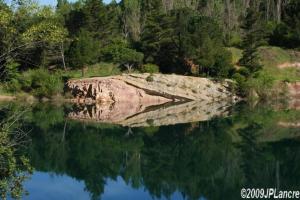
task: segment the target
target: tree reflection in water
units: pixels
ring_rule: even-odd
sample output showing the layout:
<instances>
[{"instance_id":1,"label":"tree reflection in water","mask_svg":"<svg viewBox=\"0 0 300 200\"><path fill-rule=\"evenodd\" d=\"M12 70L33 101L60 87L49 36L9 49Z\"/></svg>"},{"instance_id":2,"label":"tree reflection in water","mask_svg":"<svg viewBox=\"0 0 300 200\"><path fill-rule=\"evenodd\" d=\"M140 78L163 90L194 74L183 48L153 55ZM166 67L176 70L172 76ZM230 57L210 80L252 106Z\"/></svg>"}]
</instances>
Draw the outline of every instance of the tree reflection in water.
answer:
<instances>
[{"instance_id":1,"label":"tree reflection in water","mask_svg":"<svg viewBox=\"0 0 300 200\"><path fill-rule=\"evenodd\" d=\"M269 106L254 108L250 108L246 106L237 107L229 117L216 117L207 121L167 126L139 128L131 128L131 133L127 134L129 128L116 125L78 122L64 118L65 114L63 108L46 105L36 105L24 121L23 126L32 128L31 136L32 144L26 149L32 165L39 171L64 174L85 182L86 189L90 192L95 199L101 197L107 180L122 177L127 184L134 188L146 188L153 197L169 197L178 190L185 197L189 199L198 199L203 196L209 199L240 199L240 189L244 187L275 187L291 189L299 189L300 181L300 146L296 138L299 128L280 127L277 122L284 120L290 121L299 119L299 111L285 110L275 110Z\"/></svg>"},{"instance_id":2,"label":"tree reflection in water","mask_svg":"<svg viewBox=\"0 0 300 200\"><path fill-rule=\"evenodd\" d=\"M8 197L16 199L20 199L25 193L23 186L24 181L29 177L32 171L29 161L24 154L22 154L19 150L27 144L28 140L26 133L18 129L18 119L22 116L22 112L11 112L8 106L0 107L0 172L0 195L1 199L5 199Z\"/></svg>"}]
</instances>

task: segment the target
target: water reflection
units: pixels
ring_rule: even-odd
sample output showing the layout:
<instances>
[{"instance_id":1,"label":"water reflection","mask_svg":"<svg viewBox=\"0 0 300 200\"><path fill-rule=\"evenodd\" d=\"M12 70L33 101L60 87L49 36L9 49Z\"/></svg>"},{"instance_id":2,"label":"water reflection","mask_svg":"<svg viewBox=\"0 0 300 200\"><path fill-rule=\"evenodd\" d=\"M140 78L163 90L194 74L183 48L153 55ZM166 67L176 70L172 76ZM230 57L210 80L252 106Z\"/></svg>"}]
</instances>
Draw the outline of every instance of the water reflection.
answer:
<instances>
[{"instance_id":1,"label":"water reflection","mask_svg":"<svg viewBox=\"0 0 300 200\"><path fill-rule=\"evenodd\" d=\"M72 198L70 191L75 193L83 190L82 199L88 198L97 199L119 199L121 194L125 198L136 197L140 199L155 198L186 199L240 199L240 189L244 187L274 187L282 189L299 190L300 182L300 153L299 128L292 126L282 126L279 122L297 123L300 118L300 111L287 109L275 109L270 106L260 106L253 108L243 105L234 107L228 117L215 117L205 121L164 126L132 127L129 135L127 127L118 125L77 121L70 120L66 115L71 108L46 105L36 105L24 118L24 127L32 130L30 135L32 142L24 153L28 155L32 166L36 169L36 173L41 173L45 176L54 175L56 184L69 183L64 185L76 185L72 188L62 187L60 192L50 192L52 195L43 199L53 199ZM30 195L37 195L39 182L34 175L32 181L27 183ZM45 190L52 185L51 179L45 178L43 182Z\"/></svg>"},{"instance_id":2,"label":"water reflection","mask_svg":"<svg viewBox=\"0 0 300 200\"><path fill-rule=\"evenodd\" d=\"M77 180L65 175L58 175L41 172L35 172L32 177L24 186L30 191L32 195L23 197L24 200L37 199L62 199L66 200L81 199L89 199L90 197L88 192L84 188L84 182ZM123 177L117 177L116 180L111 179L107 178L104 193L101 199L120 199L124 200L141 199L145 200L152 199L151 195L146 191L144 187L139 188L135 189L126 184L122 178ZM175 192L171 198L174 199L183 199L182 195L179 192Z\"/></svg>"},{"instance_id":3,"label":"water reflection","mask_svg":"<svg viewBox=\"0 0 300 200\"><path fill-rule=\"evenodd\" d=\"M226 117L229 113L229 109L232 105L226 101L220 102L192 101L190 102L173 104L166 104L162 106L155 106L147 107L141 106L127 102L120 102L103 104L81 105L74 105L73 109L68 115L69 119L74 119L79 121L92 122L112 123L130 127L145 127L154 126L171 125L183 123L187 123L205 121L217 116L221 116Z\"/></svg>"}]
</instances>

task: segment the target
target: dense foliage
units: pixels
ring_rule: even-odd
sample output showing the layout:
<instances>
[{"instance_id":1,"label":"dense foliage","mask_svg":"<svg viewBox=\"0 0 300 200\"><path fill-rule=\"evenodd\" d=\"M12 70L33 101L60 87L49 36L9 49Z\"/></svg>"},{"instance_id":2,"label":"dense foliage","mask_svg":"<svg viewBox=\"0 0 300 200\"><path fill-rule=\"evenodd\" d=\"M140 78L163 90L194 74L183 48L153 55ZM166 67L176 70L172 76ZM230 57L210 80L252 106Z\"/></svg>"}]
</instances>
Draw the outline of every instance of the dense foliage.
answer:
<instances>
[{"instance_id":1,"label":"dense foliage","mask_svg":"<svg viewBox=\"0 0 300 200\"><path fill-rule=\"evenodd\" d=\"M261 69L257 52L258 47L262 45L275 45L290 48L299 48L300 44L299 28L300 18L300 2L296 0L230 0L155 0L151 1L143 0L123 0L119 2L113 1L108 5L99 0L91 0L71 2L64 0L58 0L56 8L38 5L30 1L13 1L10 5L0 0L0 76L1 82L16 82L18 74L31 69L73 69L85 67L102 62L115 63L131 72L133 69L142 71L144 65L149 64L158 66L160 72L169 73L188 74L198 76L221 77L238 77L246 80ZM233 67L232 56L226 47L240 47L244 50L242 58L239 63L242 67L241 71Z\"/></svg>"},{"instance_id":2,"label":"dense foliage","mask_svg":"<svg viewBox=\"0 0 300 200\"><path fill-rule=\"evenodd\" d=\"M0 198L5 200L10 197L14 199L20 199L24 196L25 192L23 184L25 180L29 177L32 171L32 167L30 166L28 158L22 153L19 153L21 149L28 144L27 134L19 129L20 124L18 124L20 120L20 116L25 113L22 111L15 111L10 109L10 106L1 106L0 109L1 116L0 119Z\"/></svg>"}]
</instances>

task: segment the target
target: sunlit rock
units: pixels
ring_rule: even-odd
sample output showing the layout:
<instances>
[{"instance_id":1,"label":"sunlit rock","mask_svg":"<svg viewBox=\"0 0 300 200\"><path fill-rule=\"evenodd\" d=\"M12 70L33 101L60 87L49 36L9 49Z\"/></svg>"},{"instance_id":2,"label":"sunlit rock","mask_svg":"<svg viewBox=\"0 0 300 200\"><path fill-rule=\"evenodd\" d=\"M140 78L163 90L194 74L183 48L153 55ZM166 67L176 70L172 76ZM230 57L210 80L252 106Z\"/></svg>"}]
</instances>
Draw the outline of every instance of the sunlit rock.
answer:
<instances>
[{"instance_id":1,"label":"sunlit rock","mask_svg":"<svg viewBox=\"0 0 300 200\"><path fill-rule=\"evenodd\" d=\"M201 101L203 100L213 102L223 100L232 101L238 99L232 91L233 83L229 80L225 80L221 82L214 81L210 79L204 78L175 75L149 74L145 74L126 74L118 76L89 78L85 79L71 80L67 83L67 87L78 101L79 102L85 102L86 100L94 102L134 102L143 103L154 105L163 104L167 102L182 102L192 100Z\"/></svg>"}]
</instances>

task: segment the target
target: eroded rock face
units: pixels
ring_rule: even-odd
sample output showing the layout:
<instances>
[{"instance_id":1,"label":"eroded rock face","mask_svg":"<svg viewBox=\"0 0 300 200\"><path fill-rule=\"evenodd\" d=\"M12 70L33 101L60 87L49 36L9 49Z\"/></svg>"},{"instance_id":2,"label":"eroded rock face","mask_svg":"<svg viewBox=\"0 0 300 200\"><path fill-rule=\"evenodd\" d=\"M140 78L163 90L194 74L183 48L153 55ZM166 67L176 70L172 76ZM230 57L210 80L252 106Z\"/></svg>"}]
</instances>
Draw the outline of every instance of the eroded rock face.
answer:
<instances>
[{"instance_id":1,"label":"eroded rock face","mask_svg":"<svg viewBox=\"0 0 300 200\"><path fill-rule=\"evenodd\" d=\"M74 80L69 81L67 84L73 95L78 99L87 99L93 102L139 102L154 105L163 104L167 102L174 101L172 102L195 100L199 101L203 100L208 101L230 100L231 101L237 97L232 92L232 82L228 80L221 82L215 82L209 79L205 78L192 77L176 75L150 74L127 74L125 75L93 78Z\"/></svg>"},{"instance_id":2,"label":"eroded rock face","mask_svg":"<svg viewBox=\"0 0 300 200\"><path fill-rule=\"evenodd\" d=\"M292 83L288 83L288 89L290 94L292 98L296 99L300 99L300 82L296 82Z\"/></svg>"},{"instance_id":3,"label":"eroded rock face","mask_svg":"<svg viewBox=\"0 0 300 200\"><path fill-rule=\"evenodd\" d=\"M300 82L296 82L294 83L288 83L287 85L289 93L290 99L290 107L294 109L300 110Z\"/></svg>"},{"instance_id":4,"label":"eroded rock face","mask_svg":"<svg viewBox=\"0 0 300 200\"><path fill-rule=\"evenodd\" d=\"M73 81L69 81L68 85L72 92L75 97L79 99L88 99L88 102L96 102L100 103L111 102L136 102L144 104L145 106L162 104L170 101L170 99L165 98L161 96L151 95L148 94L143 90L128 84L123 81L117 79L111 78L93 78L89 79L84 79Z\"/></svg>"},{"instance_id":5,"label":"eroded rock face","mask_svg":"<svg viewBox=\"0 0 300 200\"><path fill-rule=\"evenodd\" d=\"M215 102L213 103L205 101L198 102L197 100L184 103L176 104L166 104L163 106L147 107L129 102L122 102L101 104L89 105L81 105L68 114L69 119L88 122L97 122L117 124L128 127L142 127L155 126L170 125L182 123L186 123L204 121L210 120L212 118L218 116L227 116L229 113L229 109L231 105L225 102Z\"/></svg>"}]
</instances>

